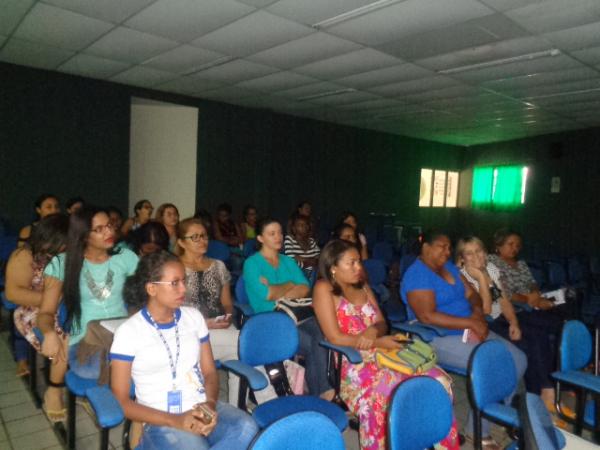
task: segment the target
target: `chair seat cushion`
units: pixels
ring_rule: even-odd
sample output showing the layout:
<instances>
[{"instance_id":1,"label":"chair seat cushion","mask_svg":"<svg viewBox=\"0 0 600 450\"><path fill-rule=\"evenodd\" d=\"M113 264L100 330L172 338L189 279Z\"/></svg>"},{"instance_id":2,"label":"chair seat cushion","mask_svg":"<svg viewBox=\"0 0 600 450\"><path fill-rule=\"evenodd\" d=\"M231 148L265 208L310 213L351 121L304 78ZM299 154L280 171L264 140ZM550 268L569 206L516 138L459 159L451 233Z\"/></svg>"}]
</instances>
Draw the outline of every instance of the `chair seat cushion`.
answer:
<instances>
[{"instance_id":1,"label":"chair seat cushion","mask_svg":"<svg viewBox=\"0 0 600 450\"><path fill-rule=\"evenodd\" d=\"M491 418L501 422L507 425L515 427L520 427L520 423L516 409L502 404L494 403L484 407L482 411L485 415Z\"/></svg>"},{"instance_id":2,"label":"chair seat cushion","mask_svg":"<svg viewBox=\"0 0 600 450\"><path fill-rule=\"evenodd\" d=\"M316 411L325 415L335 423L338 428L342 431L346 429L348 425L348 420L344 411L338 406L331 402L312 396L288 396L277 398L264 403L258 406L253 413L253 417L261 429L265 428L277 420L294 413L305 411Z\"/></svg>"},{"instance_id":3,"label":"chair seat cushion","mask_svg":"<svg viewBox=\"0 0 600 450\"><path fill-rule=\"evenodd\" d=\"M97 386L86 390L86 395L96 415L97 421L101 428L111 428L120 424L124 419L124 414L120 405L108 387L105 385L103 386Z\"/></svg>"},{"instance_id":4,"label":"chair seat cushion","mask_svg":"<svg viewBox=\"0 0 600 450\"><path fill-rule=\"evenodd\" d=\"M596 376L592 374L579 371L568 371L566 372L556 372L552 373L553 378L561 382L577 386L582 387L594 393L600 394L600 376Z\"/></svg>"},{"instance_id":5,"label":"chair seat cushion","mask_svg":"<svg viewBox=\"0 0 600 450\"><path fill-rule=\"evenodd\" d=\"M77 396L84 397L86 394L87 389L95 387L98 385L96 379L83 378L77 375L72 371L67 371L65 378L65 382L67 387L71 392Z\"/></svg>"}]
</instances>

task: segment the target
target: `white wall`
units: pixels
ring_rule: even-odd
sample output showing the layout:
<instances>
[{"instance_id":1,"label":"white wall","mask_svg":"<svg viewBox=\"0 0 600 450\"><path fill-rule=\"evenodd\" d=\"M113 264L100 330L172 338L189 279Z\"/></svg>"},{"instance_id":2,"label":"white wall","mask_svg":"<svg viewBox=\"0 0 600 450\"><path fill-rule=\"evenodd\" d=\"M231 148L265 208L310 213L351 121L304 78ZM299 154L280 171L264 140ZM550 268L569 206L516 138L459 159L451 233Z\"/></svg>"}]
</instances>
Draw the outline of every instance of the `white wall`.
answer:
<instances>
[{"instance_id":1,"label":"white wall","mask_svg":"<svg viewBox=\"0 0 600 450\"><path fill-rule=\"evenodd\" d=\"M178 208L182 219L194 214L196 195L196 169L198 114L198 108L188 107L136 98L132 98L131 111L130 143L129 216L133 214L133 206L139 199L148 198L156 209L162 203L174 203Z\"/></svg>"}]
</instances>

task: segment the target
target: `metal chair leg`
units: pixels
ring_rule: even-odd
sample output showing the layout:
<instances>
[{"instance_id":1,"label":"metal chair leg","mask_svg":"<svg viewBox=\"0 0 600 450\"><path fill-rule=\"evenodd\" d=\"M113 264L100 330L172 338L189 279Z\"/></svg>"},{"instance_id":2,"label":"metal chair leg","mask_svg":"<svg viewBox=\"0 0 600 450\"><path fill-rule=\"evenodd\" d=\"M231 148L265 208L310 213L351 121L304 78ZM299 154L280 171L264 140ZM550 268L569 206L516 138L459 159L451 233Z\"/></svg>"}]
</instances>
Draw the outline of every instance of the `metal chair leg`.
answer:
<instances>
[{"instance_id":1,"label":"metal chair leg","mask_svg":"<svg viewBox=\"0 0 600 450\"><path fill-rule=\"evenodd\" d=\"M67 446L69 450L75 450L75 441L76 435L75 431L76 415L76 396L69 389L68 393L67 406L68 415L67 420Z\"/></svg>"}]
</instances>

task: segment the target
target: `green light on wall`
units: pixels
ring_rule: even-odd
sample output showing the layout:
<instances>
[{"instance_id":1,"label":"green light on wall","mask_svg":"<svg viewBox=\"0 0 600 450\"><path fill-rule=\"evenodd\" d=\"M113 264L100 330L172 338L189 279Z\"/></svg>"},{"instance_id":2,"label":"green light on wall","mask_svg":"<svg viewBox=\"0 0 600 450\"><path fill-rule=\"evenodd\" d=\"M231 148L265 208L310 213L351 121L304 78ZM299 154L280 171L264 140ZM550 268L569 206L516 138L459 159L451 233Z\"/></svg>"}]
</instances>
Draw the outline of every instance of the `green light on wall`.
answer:
<instances>
[{"instance_id":1,"label":"green light on wall","mask_svg":"<svg viewBox=\"0 0 600 450\"><path fill-rule=\"evenodd\" d=\"M523 205L525 201L526 180L528 173L528 168L521 166L502 166L490 167L474 167L472 194L472 204L473 208L486 209L508 210L517 208Z\"/></svg>"},{"instance_id":2,"label":"green light on wall","mask_svg":"<svg viewBox=\"0 0 600 450\"><path fill-rule=\"evenodd\" d=\"M485 209L491 206L494 172L494 167L475 167L473 176L472 197L472 206L475 208Z\"/></svg>"}]
</instances>

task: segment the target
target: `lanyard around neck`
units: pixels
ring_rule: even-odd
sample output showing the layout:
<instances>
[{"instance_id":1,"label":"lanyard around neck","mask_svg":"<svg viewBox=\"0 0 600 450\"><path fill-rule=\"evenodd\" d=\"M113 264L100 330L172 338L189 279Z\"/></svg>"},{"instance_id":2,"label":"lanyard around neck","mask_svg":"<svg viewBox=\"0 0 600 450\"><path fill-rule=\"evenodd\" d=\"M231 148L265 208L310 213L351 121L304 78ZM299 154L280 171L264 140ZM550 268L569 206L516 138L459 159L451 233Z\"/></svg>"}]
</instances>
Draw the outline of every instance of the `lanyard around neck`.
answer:
<instances>
[{"instance_id":1,"label":"lanyard around neck","mask_svg":"<svg viewBox=\"0 0 600 450\"><path fill-rule=\"evenodd\" d=\"M178 321L175 313L173 314L173 318L175 325L176 349L176 356L174 360L173 358L172 351L160 329L158 325L153 318L150 312L147 309L148 316L152 324L157 331L160 338L166 348L169 359L173 383L173 390L175 390L175 384L177 367L180 351L180 341L178 329Z\"/></svg>"}]
</instances>

